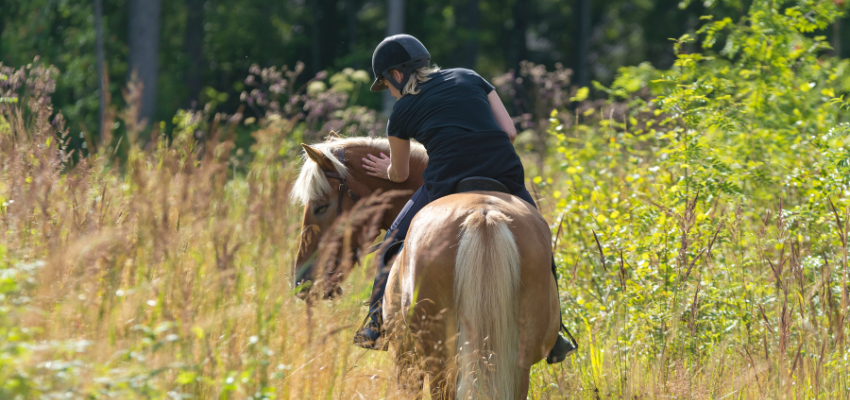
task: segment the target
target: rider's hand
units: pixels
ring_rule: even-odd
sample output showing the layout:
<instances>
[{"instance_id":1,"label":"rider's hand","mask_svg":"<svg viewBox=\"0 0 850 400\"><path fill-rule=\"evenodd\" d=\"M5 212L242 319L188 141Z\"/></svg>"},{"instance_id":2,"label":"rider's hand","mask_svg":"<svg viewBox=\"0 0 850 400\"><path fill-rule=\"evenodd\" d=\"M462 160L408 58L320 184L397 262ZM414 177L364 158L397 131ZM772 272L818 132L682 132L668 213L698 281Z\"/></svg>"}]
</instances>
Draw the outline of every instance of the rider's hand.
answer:
<instances>
[{"instance_id":1,"label":"rider's hand","mask_svg":"<svg viewBox=\"0 0 850 400\"><path fill-rule=\"evenodd\" d=\"M388 173L388 169L391 164L391 159L383 153L380 153L380 157L369 154L366 158L362 158L363 163L362 167L367 170L367 174L376 177L389 180Z\"/></svg>"}]
</instances>

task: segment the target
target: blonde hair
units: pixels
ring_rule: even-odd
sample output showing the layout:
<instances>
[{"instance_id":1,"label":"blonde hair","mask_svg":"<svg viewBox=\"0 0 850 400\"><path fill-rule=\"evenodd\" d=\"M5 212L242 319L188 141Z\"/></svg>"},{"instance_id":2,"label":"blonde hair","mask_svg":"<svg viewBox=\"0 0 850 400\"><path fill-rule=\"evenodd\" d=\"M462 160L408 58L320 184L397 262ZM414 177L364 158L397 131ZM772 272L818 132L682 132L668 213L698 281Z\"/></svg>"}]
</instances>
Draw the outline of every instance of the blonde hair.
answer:
<instances>
[{"instance_id":1,"label":"blonde hair","mask_svg":"<svg viewBox=\"0 0 850 400\"><path fill-rule=\"evenodd\" d=\"M433 65L434 66L424 67L418 69L412 73L407 83L404 87L402 91L402 95L408 95L406 94L417 95L420 91L419 84L426 82L430 79L429 75L434 73L440 71L440 67Z\"/></svg>"}]
</instances>

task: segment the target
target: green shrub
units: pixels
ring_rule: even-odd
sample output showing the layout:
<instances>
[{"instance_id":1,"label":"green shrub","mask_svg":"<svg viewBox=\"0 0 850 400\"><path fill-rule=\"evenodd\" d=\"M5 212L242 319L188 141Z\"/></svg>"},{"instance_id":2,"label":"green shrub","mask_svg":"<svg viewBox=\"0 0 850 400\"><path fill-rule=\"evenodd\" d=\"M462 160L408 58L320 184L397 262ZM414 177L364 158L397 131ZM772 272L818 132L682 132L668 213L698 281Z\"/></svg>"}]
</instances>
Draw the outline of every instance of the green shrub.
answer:
<instances>
[{"instance_id":1,"label":"green shrub","mask_svg":"<svg viewBox=\"0 0 850 400\"><path fill-rule=\"evenodd\" d=\"M740 391L735 397L781 397L790 391L801 397L846 393L850 380L847 339L850 310L847 236L850 213L850 137L847 126L848 115L833 98L850 90L849 62L824 56L829 43L811 32L824 29L838 14L832 1L805 1L789 6L777 1L754 1L747 16L738 22L708 20L699 31L703 52L687 53L681 50L694 39L687 35L674 41L678 59L671 70L657 71L646 65L622 69L611 88L596 86L631 106L622 120L602 120L597 124L566 127L553 115L550 133L556 137L564 177L553 185L537 180L557 206L556 239L566 313L586 346L579 356L583 386L621 395L673 393L698 397L720 397ZM643 98L634 96L641 88L649 88L654 96ZM716 379L730 369L738 379Z\"/></svg>"}]
</instances>

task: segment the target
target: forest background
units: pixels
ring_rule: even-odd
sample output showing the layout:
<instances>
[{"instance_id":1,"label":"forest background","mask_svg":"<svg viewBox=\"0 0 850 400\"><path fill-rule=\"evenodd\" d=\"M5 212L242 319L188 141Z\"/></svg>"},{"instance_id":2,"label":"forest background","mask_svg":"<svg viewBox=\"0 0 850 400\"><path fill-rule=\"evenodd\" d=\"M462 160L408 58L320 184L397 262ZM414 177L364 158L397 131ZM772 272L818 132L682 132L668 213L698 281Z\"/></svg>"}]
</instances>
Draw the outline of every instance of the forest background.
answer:
<instances>
[{"instance_id":1,"label":"forest background","mask_svg":"<svg viewBox=\"0 0 850 400\"><path fill-rule=\"evenodd\" d=\"M534 366L529 398L846 398L850 387L850 101L850 63L843 55L847 4L842 0L664 1L314 1L5 1L0 2L0 387L0 398L393 398L402 397L386 353L361 350L349 342L364 314L375 260L366 256L335 299L308 307L292 293L291 272L305 208L287 198L301 162L301 142L322 141L332 128L348 136L382 136L389 101L368 91L371 48L387 33L404 31L422 38L441 67L473 67L494 84L520 130L515 147L526 165L527 184L552 230L564 321L580 342L580 350L563 364ZM334 252L350 221L372 215L387 198L370 196L328 233L322 251Z\"/></svg>"},{"instance_id":2,"label":"forest background","mask_svg":"<svg viewBox=\"0 0 850 400\"><path fill-rule=\"evenodd\" d=\"M30 64L36 56L60 70L52 102L67 118L72 129L98 133L99 101L95 4L102 1L103 58L110 99L122 108L121 89L130 78L133 62L146 89L141 117L170 125L178 109L200 109L211 103L215 111L236 112L251 64L267 67L305 63L299 84L323 72L332 75L347 68L370 71L373 48L386 34L404 32L415 35L429 47L433 62L440 66L473 68L488 80L519 67L524 59L553 70L557 64L572 70L571 84L590 87L593 80L610 85L619 67L647 62L659 69L669 68L675 59L670 39L689 33L693 38L704 14L737 19L747 11L750 1L608 0L280 0L188 0L172 1L150 0L0 0L0 61L9 67ZM848 52L850 33L839 19L823 32L839 57ZM382 105L382 97L370 94L364 85L353 103L384 111L392 104ZM508 101L508 108L515 116L534 111ZM72 148L78 148L83 140L72 138ZM248 136L246 132L240 144L247 147ZM699 42L685 45L697 48Z\"/></svg>"}]
</instances>

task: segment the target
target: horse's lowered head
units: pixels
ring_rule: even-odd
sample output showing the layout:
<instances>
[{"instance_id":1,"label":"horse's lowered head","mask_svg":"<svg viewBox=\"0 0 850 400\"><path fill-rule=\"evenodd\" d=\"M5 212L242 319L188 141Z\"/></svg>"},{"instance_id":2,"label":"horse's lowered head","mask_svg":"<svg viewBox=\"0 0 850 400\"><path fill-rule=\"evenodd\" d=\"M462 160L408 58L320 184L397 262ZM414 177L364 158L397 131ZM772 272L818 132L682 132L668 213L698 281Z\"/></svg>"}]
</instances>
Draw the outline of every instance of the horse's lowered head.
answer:
<instances>
[{"instance_id":1,"label":"horse's lowered head","mask_svg":"<svg viewBox=\"0 0 850 400\"><path fill-rule=\"evenodd\" d=\"M360 255L358 249L370 244L380 229L387 229L407 198L384 200L385 207L365 207L377 201L372 194L400 189L410 191L410 186L421 185L421 172L427 164L427 157L422 149L415 150L417 163L411 162L411 179L404 183L396 183L370 176L359 166L362 158L369 154L390 153L387 140L364 138L341 139L332 131L326 142L311 145L303 144L303 160L300 172L290 195L292 200L304 206L300 244L292 272L294 286L299 287L298 296L304 299L314 281L322 281L322 297L329 297L339 292L339 284L348 274ZM414 164L423 166L415 169L418 175L414 177ZM355 204L362 199L366 200L356 208ZM373 215L377 209L382 210L381 215Z\"/></svg>"}]
</instances>

